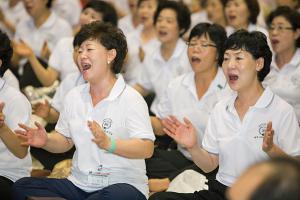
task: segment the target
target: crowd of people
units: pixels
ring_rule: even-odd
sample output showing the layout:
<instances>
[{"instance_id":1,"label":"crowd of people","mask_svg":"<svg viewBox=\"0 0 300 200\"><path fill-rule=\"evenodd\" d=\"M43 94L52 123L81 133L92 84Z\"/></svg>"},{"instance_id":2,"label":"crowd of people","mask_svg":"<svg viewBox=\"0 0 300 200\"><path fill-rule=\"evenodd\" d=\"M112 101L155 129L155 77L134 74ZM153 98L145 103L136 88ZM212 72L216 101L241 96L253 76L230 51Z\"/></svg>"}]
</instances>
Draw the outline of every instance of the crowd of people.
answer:
<instances>
[{"instance_id":1,"label":"crowd of people","mask_svg":"<svg viewBox=\"0 0 300 200\"><path fill-rule=\"evenodd\" d=\"M41 197L80 200L86 199L141 200L243 200L278 199L295 200L300 198L300 128L300 0L272 1L242 0L75 0L3 0L0 5L0 197L5 200L22 200ZM38 160L50 172L58 161L72 158L71 173L63 178L38 177L32 174L32 158ZM169 190L173 180L190 170L207 179L208 189L196 189L192 191ZM29 90L33 93L42 90L43 94L29 94ZM52 93L47 88L56 89Z\"/></svg>"}]
</instances>

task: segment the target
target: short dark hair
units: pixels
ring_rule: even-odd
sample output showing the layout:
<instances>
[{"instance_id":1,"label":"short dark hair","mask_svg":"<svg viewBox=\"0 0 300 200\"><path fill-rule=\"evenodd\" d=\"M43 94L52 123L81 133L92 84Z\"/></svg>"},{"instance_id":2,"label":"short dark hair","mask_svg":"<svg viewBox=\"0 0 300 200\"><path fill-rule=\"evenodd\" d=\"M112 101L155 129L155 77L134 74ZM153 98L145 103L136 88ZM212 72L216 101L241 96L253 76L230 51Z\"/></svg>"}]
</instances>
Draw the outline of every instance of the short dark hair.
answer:
<instances>
[{"instance_id":1,"label":"short dark hair","mask_svg":"<svg viewBox=\"0 0 300 200\"><path fill-rule=\"evenodd\" d=\"M237 50L242 49L248 52L252 55L254 59L263 58L264 60L264 65L262 69L258 72L258 79L261 83L262 82L270 70L270 66L272 59L272 53L268 45L267 41L267 37L261 32L257 31L249 32L245 30L238 30L238 31L229 36L225 43L224 50L224 54L226 50Z\"/></svg>"},{"instance_id":2,"label":"short dark hair","mask_svg":"<svg viewBox=\"0 0 300 200\"><path fill-rule=\"evenodd\" d=\"M191 30L188 41L190 42L192 38L196 37L207 36L215 43L218 54L218 65L221 66L223 59L223 50L225 42L227 38L226 32L224 28L221 26L217 24L203 23L199 23Z\"/></svg>"},{"instance_id":3,"label":"short dark hair","mask_svg":"<svg viewBox=\"0 0 300 200\"><path fill-rule=\"evenodd\" d=\"M247 6L249 13L250 13L249 20L252 24L256 24L257 20L257 18L260 12L260 8L259 4L257 0L244 0ZM226 0L225 3L225 5L229 2L232 0Z\"/></svg>"},{"instance_id":4,"label":"short dark hair","mask_svg":"<svg viewBox=\"0 0 300 200\"><path fill-rule=\"evenodd\" d=\"M249 200L267 200L265 199L272 200L299 200L300 196L300 164L298 160L292 158L284 157L276 158L266 162L266 164L269 164L271 168L271 172L265 179L258 187L251 196Z\"/></svg>"},{"instance_id":5,"label":"short dark hair","mask_svg":"<svg viewBox=\"0 0 300 200\"><path fill-rule=\"evenodd\" d=\"M2 62L1 66L0 67L0 75L2 78L4 74L8 68L9 68L11 59L13 52L13 50L11 42L9 38L6 33L5 33L0 30L0 59Z\"/></svg>"},{"instance_id":6,"label":"short dark hair","mask_svg":"<svg viewBox=\"0 0 300 200\"><path fill-rule=\"evenodd\" d=\"M112 25L117 26L118 20L118 18L116 10L111 4L104 1L90 1L90 2L86 4L82 10L83 11L88 8L90 8L94 10L99 13L101 13L102 17L102 21L105 22L111 23Z\"/></svg>"},{"instance_id":7,"label":"short dark hair","mask_svg":"<svg viewBox=\"0 0 300 200\"><path fill-rule=\"evenodd\" d=\"M142 2L145 1L150 1L148 0L138 0L137 5L138 8ZM164 0L156 0L157 4L158 4L162 1Z\"/></svg>"},{"instance_id":8,"label":"short dark hair","mask_svg":"<svg viewBox=\"0 0 300 200\"><path fill-rule=\"evenodd\" d=\"M83 42L92 39L90 40L95 40L99 42L108 50L115 49L117 53L116 58L113 60L112 65L112 72L116 74L120 72L122 68L124 60L128 50L127 48L127 44L126 39L122 31L118 28L114 26L109 23L105 23L98 21L94 21L94 22L84 25L80 30L75 36L73 43L74 47L78 46L79 48Z\"/></svg>"},{"instance_id":9,"label":"short dark hair","mask_svg":"<svg viewBox=\"0 0 300 200\"><path fill-rule=\"evenodd\" d=\"M170 9L176 12L176 17L180 32L180 36L184 35L185 32L189 29L191 22L191 16L190 12L188 8L184 3L172 1L170 0L165 0L167 1L162 1L159 5L154 15L154 24L156 24L158 17L162 10L166 9ZM184 31L181 31L182 30Z\"/></svg>"},{"instance_id":10,"label":"short dark hair","mask_svg":"<svg viewBox=\"0 0 300 200\"><path fill-rule=\"evenodd\" d=\"M270 13L268 17L266 22L269 27L274 19L275 18L280 16L284 17L291 25L294 32L295 31L298 29L300 29L300 14L298 11L294 10L289 7L285 6L280 6ZM296 47L300 47L300 36L296 41Z\"/></svg>"},{"instance_id":11,"label":"short dark hair","mask_svg":"<svg viewBox=\"0 0 300 200\"><path fill-rule=\"evenodd\" d=\"M52 7L52 3L53 1L52 0L48 0L46 6L46 7L50 9Z\"/></svg>"}]
</instances>

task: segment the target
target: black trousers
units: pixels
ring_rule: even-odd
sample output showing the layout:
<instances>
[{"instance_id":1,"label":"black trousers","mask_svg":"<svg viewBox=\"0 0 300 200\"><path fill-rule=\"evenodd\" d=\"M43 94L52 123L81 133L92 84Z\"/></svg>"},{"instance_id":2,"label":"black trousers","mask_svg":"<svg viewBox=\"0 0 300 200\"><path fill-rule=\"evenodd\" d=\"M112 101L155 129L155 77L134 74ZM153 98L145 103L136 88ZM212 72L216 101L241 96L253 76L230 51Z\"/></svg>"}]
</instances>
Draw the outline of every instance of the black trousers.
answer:
<instances>
[{"instance_id":1,"label":"black trousers","mask_svg":"<svg viewBox=\"0 0 300 200\"><path fill-rule=\"evenodd\" d=\"M148 159L146 159L146 169L148 178L168 178L172 180L178 175L184 171L190 169L194 170L204 175L210 180L214 180L217 170L212 171L214 172L206 173L204 172L198 167L190 160L185 157L180 151L176 150L164 150L155 148L154 153L152 157Z\"/></svg>"},{"instance_id":2,"label":"black trousers","mask_svg":"<svg viewBox=\"0 0 300 200\"><path fill-rule=\"evenodd\" d=\"M210 190L206 190L198 191L194 193L184 193L166 192L159 192L154 194L150 196L149 200L226 200L225 194L227 187L216 180L209 180L208 185Z\"/></svg>"},{"instance_id":3,"label":"black trousers","mask_svg":"<svg viewBox=\"0 0 300 200\"><path fill-rule=\"evenodd\" d=\"M11 190L13 183L13 181L2 176L0 176L0 194L1 200L11 200Z\"/></svg>"}]
</instances>

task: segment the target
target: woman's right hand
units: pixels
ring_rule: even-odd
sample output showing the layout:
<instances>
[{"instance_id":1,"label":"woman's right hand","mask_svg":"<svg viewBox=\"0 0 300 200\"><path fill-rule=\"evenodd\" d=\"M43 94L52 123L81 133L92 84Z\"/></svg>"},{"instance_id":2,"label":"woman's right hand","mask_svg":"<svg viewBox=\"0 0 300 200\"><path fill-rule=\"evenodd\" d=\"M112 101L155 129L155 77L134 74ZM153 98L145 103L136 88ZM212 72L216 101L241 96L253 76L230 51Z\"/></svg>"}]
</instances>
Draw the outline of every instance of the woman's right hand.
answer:
<instances>
[{"instance_id":1,"label":"woman's right hand","mask_svg":"<svg viewBox=\"0 0 300 200\"><path fill-rule=\"evenodd\" d=\"M162 123L164 127L163 129L165 133L171 137L178 143L182 145L188 149L190 149L196 146L197 146L197 137L195 129L191 122L186 118L184 118L184 123L182 123L174 116L169 116L169 117L162 120Z\"/></svg>"},{"instance_id":2,"label":"woman's right hand","mask_svg":"<svg viewBox=\"0 0 300 200\"><path fill-rule=\"evenodd\" d=\"M23 124L19 124L19 127L23 129L24 130L16 130L15 132L18 136L18 137L22 139L23 141L21 144L21 145L26 146L31 146L39 148L41 148L45 146L47 142L48 137L45 128L41 125L39 123L35 122L35 124L37 128L32 128Z\"/></svg>"}]
</instances>

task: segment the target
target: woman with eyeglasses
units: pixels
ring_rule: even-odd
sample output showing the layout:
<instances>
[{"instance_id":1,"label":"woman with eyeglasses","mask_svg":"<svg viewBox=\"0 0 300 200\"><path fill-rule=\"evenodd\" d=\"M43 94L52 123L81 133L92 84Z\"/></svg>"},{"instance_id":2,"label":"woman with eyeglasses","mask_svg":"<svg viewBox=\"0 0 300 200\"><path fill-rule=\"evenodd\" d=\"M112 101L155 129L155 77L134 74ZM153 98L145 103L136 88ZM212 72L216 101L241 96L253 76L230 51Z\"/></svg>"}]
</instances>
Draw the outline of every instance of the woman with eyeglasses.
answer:
<instances>
[{"instance_id":1,"label":"woman with eyeglasses","mask_svg":"<svg viewBox=\"0 0 300 200\"><path fill-rule=\"evenodd\" d=\"M267 23L269 27L269 33L274 53L273 59L271 65L271 70L264 82L264 85L268 85L272 90L275 93L285 100L293 106L298 118L298 122L300 122L300 53L300 14L296 11L288 7L279 7L270 14L267 20Z\"/></svg>"},{"instance_id":2,"label":"woman with eyeglasses","mask_svg":"<svg viewBox=\"0 0 300 200\"><path fill-rule=\"evenodd\" d=\"M226 38L226 33L223 27L219 25L206 23L200 23L192 29L189 37L187 53L189 58L189 61L193 71L182 75L170 82L163 97L158 105L157 117L151 117L152 126L156 135L165 135L164 128L162 121L171 115L176 117L183 122L183 117L188 117L196 127L197 139L200 145L201 143L206 126L208 117L214 106L221 98L221 92L228 84L221 68L219 67L223 48ZM178 150L166 150L156 149L152 158L146 160L147 174L149 178L149 187L150 191L163 191L167 189L171 180L183 171L187 169L194 169L205 175L205 173L197 168L192 160L191 155L184 146L178 144ZM215 171L209 174L206 174L208 178L215 178Z\"/></svg>"},{"instance_id":3,"label":"woman with eyeglasses","mask_svg":"<svg viewBox=\"0 0 300 200\"><path fill-rule=\"evenodd\" d=\"M240 30L229 36L225 43L222 63L222 67L229 86L234 92L217 103L210 114L201 146L198 142L195 129L191 121L185 118L183 123L174 117L169 117L163 121L164 131L180 144L184 145L191 155L193 160L197 166L206 172L210 172L219 167L215 180L208 180L208 189L193 193L177 193L173 192L157 193L151 196L149 200L183 200L225 200L225 192L237 179L245 169L256 162L269 159L270 157L283 156L296 156L300 155L300 132L295 114L292 107L268 88L264 88L261 83L269 72L272 54L268 45L266 36L262 33L257 31L252 32L248 32L244 30Z\"/></svg>"}]
</instances>

